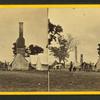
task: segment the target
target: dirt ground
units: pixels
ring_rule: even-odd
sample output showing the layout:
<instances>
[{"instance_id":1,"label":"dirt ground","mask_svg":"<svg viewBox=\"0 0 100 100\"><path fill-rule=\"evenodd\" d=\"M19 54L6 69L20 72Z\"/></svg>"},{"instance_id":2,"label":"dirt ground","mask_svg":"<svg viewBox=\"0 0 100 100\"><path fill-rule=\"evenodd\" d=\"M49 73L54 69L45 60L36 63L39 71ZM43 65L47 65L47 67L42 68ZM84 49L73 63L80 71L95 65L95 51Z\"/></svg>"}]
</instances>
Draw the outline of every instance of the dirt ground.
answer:
<instances>
[{"instance_id":1,"label":"dirt ground","mask_svg":"<svg viewBox=\"0 0 100 100\"><path fill-rule=\"evenodd\" d=\"M83 90L88 91L100 91L100 72L75 72L61 71L57 70L59 71L50 71L50 91L85 91ZM47 80L48 76L47 78L47 72L45 71L46 72L34 71L0 71L0 91L25 91L23 92L28 91L47 91L47 82L48 84Z\"/></svg>"}]
</instances>

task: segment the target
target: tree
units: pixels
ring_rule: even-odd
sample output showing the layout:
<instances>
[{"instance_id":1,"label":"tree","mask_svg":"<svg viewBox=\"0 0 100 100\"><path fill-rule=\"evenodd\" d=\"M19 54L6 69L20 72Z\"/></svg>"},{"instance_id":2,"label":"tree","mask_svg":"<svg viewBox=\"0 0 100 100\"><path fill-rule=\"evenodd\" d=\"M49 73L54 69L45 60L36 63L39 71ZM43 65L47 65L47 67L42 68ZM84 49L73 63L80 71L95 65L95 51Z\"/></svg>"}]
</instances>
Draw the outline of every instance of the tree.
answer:
<instances>
[{"instance_id":1,"label":"tree","mask_svg":"<svg viewBox=\"0 0 100 100\"><path fill-rule=\"evenodd\" d=\"M12 46L14 57L17 53L17 51L16 42L14 42L13 44L13 48ZM25 57L28 57L29 56L27 52L26 46L24 46L25 50Z\"/></svg>"},{"instance_id":2,"label":"tree","mask_svg":"<svg viewBox=\"0 0 100 100\"><path fill-rule=\"evenodd\" d=\"M12 46L14 57L17 53L16 46L16 42L14 42L13 44L13 48Z\"/></svg>"},{"instance_id":3,"label":"tree","mask_svg":"<svg viewBox=\"0 0 100 100\"><path fill-rule=\"evenodd\" d=\"M43 53L44 51L44 49L42 47L35 45L32 44L30 45L29 46L26 50L26 52L30 55L38 55L39 53Z\"/></svg>"},{"instance_id":4,"label":"tree","mask_svg":"<svg viewBox=\"0 0 100 100\"><path fill-rule=\"evenodd\" d=\"M54 57L58 59L59 63L63 62L65 67L65 60L66 62L69 57L70 52L74 49L74 40L73 42L74 38L70 35L68 35L67 39L61 36L58 37L59 47L52 47L52 45L49 49L51 53Z\"/></svg>"},{"instance_id":5,"label":"tree","mask_svg":"<svg viewBox=\"0 0 100 100\"><path fill-rule=\"evenodd\" d=\"M49 34L48 43L48 48L53 56L58 59L59 63L63 62L65 67L65 62L69 57L70 52L74 49L75 45L74 42L74 38L72 36L68 34L66 39L61 33L62 31L63 33L63 29L62 26L53 24L49 21L51 20L48 20L48 36ZM52 46L52 43L53 39L56 43L57 41L59 45L58 47L54 46Z\"/></svg>"},{"instance_id":6,"label":"tree","mask_svg":"<svg viewBox=\"0 0 100 100\"><path fill-rule=\"evenodd\" d=\"M63 32L63 30L61 26L60 25L56 25L51 23L49 19L48 22L48 32L49 38L48 39L48 43L47 47L48 47L54 39L56 41L57 38L56 35L60 35L61 32Z\"/></svg>"},{"instance_id":7,"label":"tree","mask_svg":"<svg viewBox=\"0 0 100 100\"><path fill-rule=\"evenodd\" d=\"M43 53L44 51L42 47L35 45L35 47L32 43L31 46L30 44L28 48L27 46L27 49L25 45L25 57L29 57L31 55L36 55L40 53ZM14 57L17 53L16 42L14 42L13 44L13 48L12 46Z\"/></svg>"},{"instance_id":8,"label":"tree","mask_svg":"<svg viewBox=\"0 0 100 100\"><path fill-rule=\"evenodd\" d=\"M99 57L100 55L100 42L98 45L99 47L97 48Z\"/></svg>"},{"instance_id":9,"label":"tree","mask_svg":"<svg viewBox=\"0 0 100 100\"><path fill-rule=\"evenodd\" d=\"M28 46L25 50L27 57L30 57L30 67L31 65L31 59L30 55L37 55L44 52L44 49L42 47L35 45L32 44Z\"/></svg>"}]
</instances>

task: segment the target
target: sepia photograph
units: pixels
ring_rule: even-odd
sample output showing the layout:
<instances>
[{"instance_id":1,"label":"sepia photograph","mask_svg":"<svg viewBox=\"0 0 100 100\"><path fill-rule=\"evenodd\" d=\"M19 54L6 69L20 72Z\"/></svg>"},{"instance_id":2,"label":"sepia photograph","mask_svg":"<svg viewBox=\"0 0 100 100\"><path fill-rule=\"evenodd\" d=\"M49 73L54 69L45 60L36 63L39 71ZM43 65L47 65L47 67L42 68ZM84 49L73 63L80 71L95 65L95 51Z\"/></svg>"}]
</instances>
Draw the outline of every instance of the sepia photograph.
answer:
<instances>
[{"instance_id":1,"label":"sepia photograph","mask_svg":"<svg viewBox=\"0 0 100 100\"><path fill-rule=\"evenodd\" d=\"M50 8L49 10L49 14L48 18L50 19L49 22L49 31L48 33L50 37L49 40L49 45L48 49L49 49L48 63L51 71L50 74L50 90L53 91L100 91L100 85L99 87L100 81L100 41L99 37L100 31L99 27L100 21L99 16L100 18L99 8Z\"/></svg>"},{"instance_id":2,"label":"sepia photograph","mask_svg":"<svg viewBox=\"0 0 100 100\"><path fill-rule=\"evenodd\" d=\"M0 8L0 32L1 36L0 37L0 47L1 51L0 56L0 91L47 91L47 82L48 58L48 50L46 46L48 42L48 37L47 39L48 33L48 28L47 9L45 8L42 9L38 8Z\"/></svg>"},{"instance_id":3,"label":"sepia photograph","mask_svg":"<svg viewBox=\"0 0 100 100\"><path fill-rule=\"evenodd\" d=\"M99 39L100 33L100 8L0 8L0 92L36 92L34 91L56 92L77 91L100 91L100 37Z\"/></svg>"}]
</instances>

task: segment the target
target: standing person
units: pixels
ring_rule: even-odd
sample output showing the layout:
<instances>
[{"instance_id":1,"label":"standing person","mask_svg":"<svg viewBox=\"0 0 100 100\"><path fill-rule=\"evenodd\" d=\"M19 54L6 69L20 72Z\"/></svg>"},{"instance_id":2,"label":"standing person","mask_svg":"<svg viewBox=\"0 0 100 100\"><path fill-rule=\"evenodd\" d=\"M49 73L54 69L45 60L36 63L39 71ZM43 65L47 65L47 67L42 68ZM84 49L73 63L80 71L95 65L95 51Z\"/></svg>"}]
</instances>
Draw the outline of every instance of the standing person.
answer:
<instances>
[{"instance_id":1,"label":"standing person","mask_svg":"<svg viewBox=\"0 0 100 100\"><path fill-rule=\"evenodd\" d=\"M89 67L89 71L92 71L93 70L91 62L90 61Z\"/></svg>"},{"instance_id":2,"label":"standing person","mask_svg":"<svg viewBox=\"0 0 100 100\"><path fill-rule=\"evenodd\" d=\"M73 62L71 60L70 65L69 71L71 72L73 67Z\"/></svg>"}]
</instances>

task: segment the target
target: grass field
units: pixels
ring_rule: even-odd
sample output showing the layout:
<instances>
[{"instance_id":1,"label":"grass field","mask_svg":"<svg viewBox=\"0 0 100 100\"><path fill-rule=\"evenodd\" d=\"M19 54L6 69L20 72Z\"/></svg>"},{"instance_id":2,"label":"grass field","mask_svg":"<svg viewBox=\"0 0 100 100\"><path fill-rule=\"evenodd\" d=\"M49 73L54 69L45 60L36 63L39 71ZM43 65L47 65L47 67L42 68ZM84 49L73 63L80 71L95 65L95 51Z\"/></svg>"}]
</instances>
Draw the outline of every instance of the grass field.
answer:
<instances>
[{"instance_id":1,"label":"grass field","mask_svg":"<svg viewBox=\"0 0 100 100\"><path fill-rule=\"evenodd\" d=\"M60 71L50 71L50 91L74 91L72 90L77 91L77 90L81 91L83 90L88 91L86 90L91 91L97 91L99 90L100 92L100 73L98 72L76 72ZM13 72L9 71L0 71L0 91L47 91L47 72L33 71L11 71Z\"/></svg>"},{"instance_id":2,"label":"grass field","mask_svg":"<svg viewBox=\"0 0 100 100\"><path fill-rule=\"evenodd\" d=\"M22 71L24 72L20 71L11 71L13 72L9 71L0 71L0 91L44 91L42 90L47 91L47 72L42 72L34 71L28 72L30 71Z\"/></svg>"},{"instance_id":3,"label":"grass field","mask_svg":"<svg viewBox=\"0 0 100 100\"><path fill-rule=\"evenodd\" d=\"M59 72L61 71L57 71L55 72L51 72L50 77L51 75L51 81L50 79L51 85L51 91L97 91L99 90L100 92L100 73L98 72L80 72L82 71L78 72L69 72L63 71Z\"/></svg>"}]
</instances>

